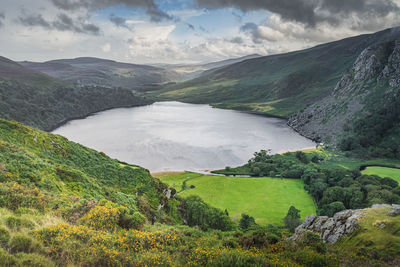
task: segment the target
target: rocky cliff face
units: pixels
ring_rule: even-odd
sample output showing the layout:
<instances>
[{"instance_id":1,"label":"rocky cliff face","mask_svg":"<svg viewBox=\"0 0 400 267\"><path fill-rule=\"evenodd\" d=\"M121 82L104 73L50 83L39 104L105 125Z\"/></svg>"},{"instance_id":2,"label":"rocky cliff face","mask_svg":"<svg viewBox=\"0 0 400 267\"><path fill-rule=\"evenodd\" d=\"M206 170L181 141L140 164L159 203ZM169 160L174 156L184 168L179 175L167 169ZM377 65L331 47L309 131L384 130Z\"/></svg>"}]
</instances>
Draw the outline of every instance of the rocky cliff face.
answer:
<instances>
[{"instance_id":1,"label":"rocky cliff face","mask_svg":"<svg viewBox=\"0 0 400 267\"><path fill-rule=\"evenodd\" d=\"M342 132L347 122L352 122L355 118L364 116L368 111L367 107L384 100L386 94L391 94L400 91L400 38L398 37L388 41L368 47L360 54L350 70L344 74L333 90L331 94L320 101L308 107L294 116L290 118L288 124L303 135L316 140L327 141L334 143L338 142L337 138Z\"/></svg>"},{"instance_id":2,"label":"rocky cliff face","mask_svg":"<svg viewBox=\"0 0 400 267\"><path fill-rule=\"evenodd\" d=\"M367 209L363 209L361 210L346 210L336 213L333 217L321 216L312 215L306 216L304 223L300 225L296 228L295 233L289 240L295 241L301 239L303 233L307 231L311 231L320 235L321 239L325 242L336 243L340 238L348 235L357 229L359 222L366 214ZM374 205L369 209L390 208L386 215L392 216L396 216L400 215L400 205L392 204L394 205L387 205ZM383 223L382 225L378 225L378 227L386 227Z\"/></svg>"}]
</instances>

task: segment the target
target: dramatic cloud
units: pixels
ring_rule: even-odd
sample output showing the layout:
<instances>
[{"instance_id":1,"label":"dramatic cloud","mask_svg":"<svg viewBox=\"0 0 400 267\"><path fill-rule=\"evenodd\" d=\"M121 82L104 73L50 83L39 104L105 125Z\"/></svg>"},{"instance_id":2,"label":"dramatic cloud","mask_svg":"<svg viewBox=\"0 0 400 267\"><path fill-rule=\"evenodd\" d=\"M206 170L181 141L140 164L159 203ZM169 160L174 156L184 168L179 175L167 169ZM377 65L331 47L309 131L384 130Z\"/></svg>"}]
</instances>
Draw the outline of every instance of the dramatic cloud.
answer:
<instances>
[{"instance_id":1,"label":"dramatic cloud","mask_svg":"<svg viewBox=\"0 0 400 267\"><path fill-rule=\"evenodd\" d=\"M204 8L213 9L231 7L235 7L244 11L257 10L263 9L279 15L285 20L299 22L309 26L313 27L322 22L326 22L334 25L339 24L350 16L367 20L385 17L392 13L398 14L400 10L399 6L392 0L278 0L248 0L244 1L240 0L196 0L198 6Z\"/></svg>"},{"instance_id":2,"label":"dramatic cloud","mask_svg":"<svg viewBox=\"0 0 400 267\"><path fill-rule=\"evenodd\" d=\"M100 28L92 23L87 22L85 18L80 17L75 20L70 17L64 13L60 13L55 20L51 21L45 20L41 14L30 14L28 15L24 14L19 17L19 22L24 25L33 27L38 26L42 27L46 29L62 31L69 31L79 33L83 33L97 35L100 33Z\"/></svg>"},{"instance_id":3,"label":"dramatic cloud","mask_svg":"<svg viewBox=\"0 0 400 267\"><path fill-rule=\"evenodd\" d=\"M146 12L150 17L152 21L157 22L164 20L172 20L173 17L162 11L158 7L154 0L50 0L54 5L60 9L68 11L72 11L80 9L84 9L89 11L93 11L98 10L105 8L119 5L123 5L129 8L145 8Z\"/></svg>"}]
</instances>

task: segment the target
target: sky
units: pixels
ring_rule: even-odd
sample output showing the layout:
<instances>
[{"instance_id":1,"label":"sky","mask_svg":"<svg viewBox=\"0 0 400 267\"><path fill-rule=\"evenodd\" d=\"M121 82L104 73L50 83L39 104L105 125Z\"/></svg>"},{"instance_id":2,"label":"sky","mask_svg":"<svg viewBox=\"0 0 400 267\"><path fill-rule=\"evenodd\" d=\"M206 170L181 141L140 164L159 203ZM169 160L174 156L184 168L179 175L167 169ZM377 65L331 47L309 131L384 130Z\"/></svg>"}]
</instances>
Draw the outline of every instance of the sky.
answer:
<instances>
[{"instance_id":1,"label":"sky","mask_svg":"<svg viewBox=\"0 0 400 267\"><path fill-rule=\"evenodd\" d=\"M400 26L400 0L174 0L0 0L0 55L14 60L45 61L55 59L87 56L103 58L126 62L144 64L167 63L195 63L216 61L253 54L268 55L302 49L323 43L361 34L374 32L391 27Z\"/></svg>"}]
</instances>

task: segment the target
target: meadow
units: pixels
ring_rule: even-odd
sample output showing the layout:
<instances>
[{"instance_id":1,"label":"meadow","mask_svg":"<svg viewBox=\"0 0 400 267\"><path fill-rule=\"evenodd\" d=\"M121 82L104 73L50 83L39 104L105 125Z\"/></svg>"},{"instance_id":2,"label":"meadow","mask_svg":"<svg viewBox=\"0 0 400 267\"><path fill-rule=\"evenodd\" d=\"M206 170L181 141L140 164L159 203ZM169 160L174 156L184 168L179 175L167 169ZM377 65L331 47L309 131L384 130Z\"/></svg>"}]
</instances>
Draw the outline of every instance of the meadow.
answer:
<instances>
[{"instance_id":1,"label":"meadow","mask_svg":"<svg viewBox=\"0 0 400 267\"><path fill-rule=\"evenodd\" d=\"M153 175L176 190L179 196L184 197L192 195L196 195L200 197L207 203L222 210L227 210L231 218L236 219L243 213L247 214L255 218L257 224L283 224L282 220L286 215L289 208L292 205L301 210L301 217L316 213L315 206L311 196L305 191L303 182L299 179L269 178L271 177L250 178L228 177L222 177L185 172L183 173L163 173ZM182 191L182 186L185 181L186 189Z\"/></svg>"},{"instance_id":2,"label":"meadow","mask_svg":"<svg viewBox=\"0 0 400 267\"><path fill-rule=\"evenodd\" d=\"M374 166L372 167L367 167L364 171L363 169L362 174L371 175L375 175L379 176L383 178L385 177L389 177L395 180L400 183L400 169L395 168L379 167Z\"/></svg>"}]
</instances>

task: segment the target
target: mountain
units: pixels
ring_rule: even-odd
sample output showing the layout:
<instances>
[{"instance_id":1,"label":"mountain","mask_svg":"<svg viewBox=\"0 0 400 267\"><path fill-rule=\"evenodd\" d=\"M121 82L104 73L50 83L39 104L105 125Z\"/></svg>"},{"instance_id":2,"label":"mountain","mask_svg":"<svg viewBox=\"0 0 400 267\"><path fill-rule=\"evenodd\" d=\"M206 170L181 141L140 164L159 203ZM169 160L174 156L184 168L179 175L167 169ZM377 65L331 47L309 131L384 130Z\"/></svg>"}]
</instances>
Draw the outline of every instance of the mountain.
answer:
<instances>
[{"instance_id":1,"label":"mountain","mask_svg":"<svg viewBox=\"0 0 400 267\"><path fill-rule=\"evenodd\" d=\"M219 61L207 63L199 64L157 64L155 65L175 72L180 74L181 76L180 80L186 80L195 78L199 76L207 71L212 71L216 69L236 63L249 59L261 57L261 55L256 54L252 54L246 56Z\"/></svg>"},{"instance_id":2,"label":"mountain","mask_svg":"<svg viewBox=\"0 0 400 267\"><path fill-rule=\"evenodd\" d=\"M144 65L131 64L118 62L111 60L87 57L82 57L73 59L62 59L49 61L41 63L24 61L19 63L24 67L47 74L47 75L73 83L83 85L96 85L106 87L121 87L127 89L131 89L139 91L144 91L159 88L160 85L166 83L179 79L179 74L162 68Z\"/></svg>"},{"instance_id":3,"label":"mountain","mask_svg":"<svg viewBox=\"0 0 400 267\"><path fill-rule=\"evenodd\" d=\"M179 84L168 86L159 91L150 93L155 99L168 100L177 100L194 103L208 103L218 107L235 109L263 113L287 118L295 114L299 111L331 94L345 73L350 70L360 54L368 47L384 42L394 40L400 36L398 28L392 28L372 34L367 34L349 38L290 53L267 56L250 59L205 73L199 77Z\"/></svg>"},{"instance_id":4,"label":"mountain","mask_svg":"<svg viewBox=\"0 0 400 267\"><path fill-rule=\"evenodd\" d=\"M313 138L327 139L334 140L334 137L341 133L346 123L350 124L346 127L352 127L352 123L357 117L362 118L374 109L378 109L388 104L399 96L400 92L400 29L397 37L389 41L382 40L381 42L368 47L360 53L350 69L345 72L337 83L330 95L308 107L297 114L290 119L289 124L297 130L304 134Z\"/></svg>"},{"instance_id":5,"label":"mountain","mask_svg":"<svg viewBox=\"0 0 400 267\"><path fill-rule=\"evenodd\" d=\"M95 112L111 108L144 105L152 102L137 96L128 90L113 88L108 88L97 86L75 86L67 82L30 69L23 66L6 58L0 57L0 117L15 120L45 130L50 130L69 119L83 117Z\"/></svg>"}]
</instances>

